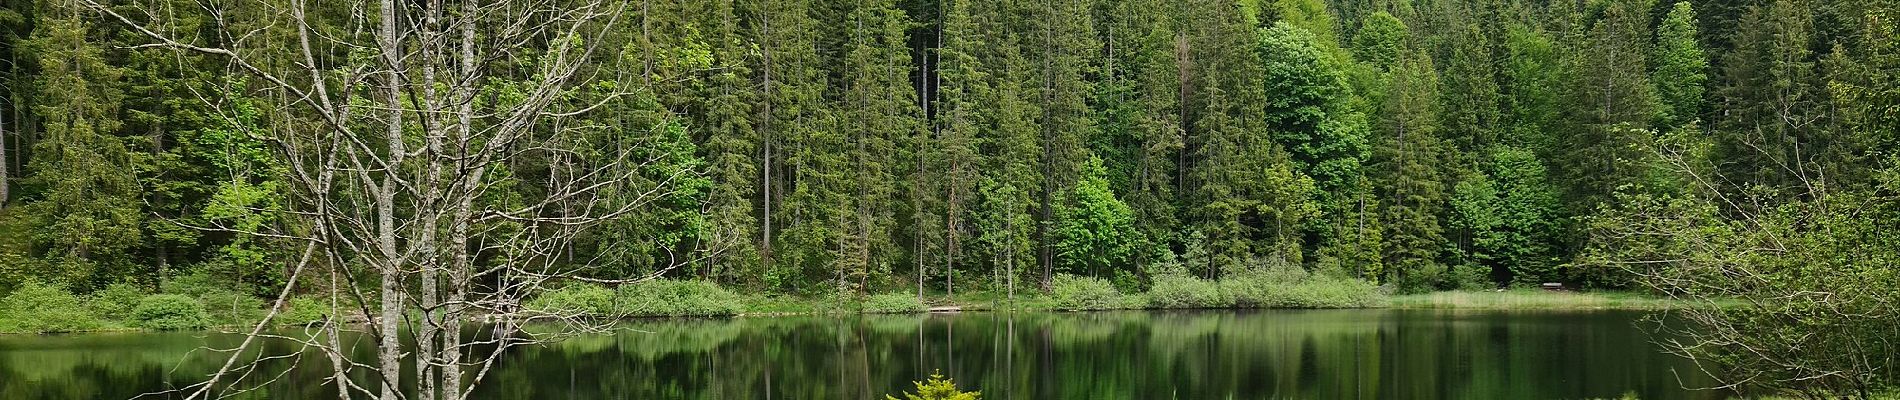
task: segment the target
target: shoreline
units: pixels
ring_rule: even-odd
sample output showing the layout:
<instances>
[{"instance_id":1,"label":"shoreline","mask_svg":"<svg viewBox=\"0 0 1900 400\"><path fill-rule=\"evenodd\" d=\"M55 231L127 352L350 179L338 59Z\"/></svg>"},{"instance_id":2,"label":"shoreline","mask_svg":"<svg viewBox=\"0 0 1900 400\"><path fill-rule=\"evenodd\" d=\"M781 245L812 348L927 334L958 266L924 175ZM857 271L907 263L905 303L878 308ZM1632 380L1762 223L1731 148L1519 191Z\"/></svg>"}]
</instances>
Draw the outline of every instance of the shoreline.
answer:
<instances>
[{"instance_id":1,"label":"shoreline","mask_svg":"<svg viewBox=\"0 0 1900 400\"><path fill-rule=\"evenodd\" d=\"M975 292L958 296L954 299L932 298L922 308L901 310L873 310L863 308L864 303L844 304L821 298L808 298L786 295L749 297L739 312L723 315L646 315L622 317L626 320L721 317L753 318L866 315L902 315L929 314L928 307L949 306L961 307L958 312L1057 312L1198 310L1205 311L1354 309L1361 310L1461 310L1484 311L1655 311L1695 307L1682 301L1633 292L1556 292L1531 289L1495 291L1445 291L1406 295L1382 295L1370 305L1343 307L1155 307L1142 300L1143 294L1128 295L1125 303L1103 308L1069 309L1058 307L1048 295L1037 294L1019 297L1013 307L988 292ZM116 324L110 327L62 332L0 332L4 335L169 332ZM244 328L250 324L216 326L201 330L182 330L186 332L212 332L220 328ZM280 324L280 326L295 326L299 324Z\"/></svg>"}]
</instances>

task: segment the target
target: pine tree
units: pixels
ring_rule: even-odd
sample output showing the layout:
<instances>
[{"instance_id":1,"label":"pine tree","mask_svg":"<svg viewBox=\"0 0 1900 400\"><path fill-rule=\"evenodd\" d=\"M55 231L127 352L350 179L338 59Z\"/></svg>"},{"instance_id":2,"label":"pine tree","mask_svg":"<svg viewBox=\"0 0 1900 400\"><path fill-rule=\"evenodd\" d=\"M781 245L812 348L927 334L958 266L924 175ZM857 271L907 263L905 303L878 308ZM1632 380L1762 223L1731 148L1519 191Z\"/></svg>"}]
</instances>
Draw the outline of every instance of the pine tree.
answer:
<instances>
[{"instance_id":1,"label":"pine tree","mask_svg":"<svg viewBox=\"0 0 1900 400\"><path fill-rule=\"evenodd\" d=\"M1671 129L1694 120L1700 114L1706 80L1707 57L1698 41L1695 11L1688 2L1677 2L1656 29L1656 37L1651 60L1654 64L1651 79L1660 100L1658 115L1661 122L1657 125L1662 129Z\"/></svg>"},{"instance_id":2,"label":"pine tree","mask_svg":"<svg viewBox=\"0 0 1900 400\"><path fill-rule=\"evenodd\" d=\"M1439 87L1431 58L1419 52L1410 52L1393 71L1380 122L1381 140L1376 159L1377 180L1381 183L1381 219L1384 223L1384 270L1388 276L1371 276L1376 280L1390 279L1413 291L1421 286L1419 279L1431 276L1443 268L1437 261L1445 240L1439 218L1444 201L1444 144L1438 136Z\"/></svg>"},{"instance_id":3,"label":"pine tree","mask_svg":"<svg viewBox=\"0 0 1900 400\"><path fill-rule=\"evenodd\" d=\"M46 259L54 261L55 268L41 277L85 288L118 274L112 269L129 267L129 253L140 245L143 214L140 207L141 190L131 168L132 156L125 140L117 135L122 124L117 118L124 92L114 84L123 73L119 68L107 64L98 43L89 39L92 27L79 11L56 6L41 12L42 18L30 41L41 71L35 83L33 111L44 123L44 134L34 145L26 186L38 190L27 197L26 214L35 218L33 237Z\"/></svg>"},{"instance_id":4,"label":"pine tree","mask_svg":"<svg viewBox=\"0 0 1900 400\"><path fill-rule=\"evenodd\" d=\"M1174 47L1177 34L1166 14L1153 11L1165 5L1153 0L1118 0L1104 2L1099 28L1103 30L1105 53L1096 101L1100 130L1091 147L1110 169L1110 185L1123 196L1136 213L1138 226L1152 243L1165 245L1179 234L1175 228L1183 222L1178 216L1180 194L1176 191L1183 143L1183 128L1180 119L1180 62Z\"/></svg>"},{"instance_id":5,"label":"pine tree","mask_svg":"<svg viewBox=\"0 0 1900 400\"><path fill-rule=\"evenodd\" d=\"M1793 0L1779 0L1754 7L1743 17L1736 39L1736 47L1726 54L1723 77L1727 82L1717 92L1727 113L1717 124L1718 138L1716 151L1718 159L1727 160L1720 171L1737 185L1731 191L1753 190L1756 184L1770 195L1784 197L1806 191L1805 182L1819 182L1823 174L1816 163L1826 145L1817 131L1827 109L1821 106L1824 94L1813 51L1815 31L1811 4Z\"/></svg>"},{"instance_id":6,"label":"pine tree","mask_svg":"<svg viewBox=\"0 0 1900 400\"><path fill-rule=\"evenodd\" d=\"M1440 17L1446 20L1438 33L1440 43L1435 62L1442 70L1442 84L1440 112L1441 137L1451 142L1459 150L1457 160L1468 169L1478 161L1476 155L1497 142L1496 132L1501 117L1500 106L1501 99L1492 44L1496 39L1492 32L1487 32L1480 10L1471 9L1479 6L1468 2L1443 2L1445 9L1440 10Z\"/></svg>"},{"instance_id":7,"label":"pine tree","mask_svg":"<svg viewBox=\"0 0 1900 400\"><path fill-rule=\"evenodd\" d=\"M914 137L920 128L914 93L909 86L910 60L904 41L904 27L908 20L904 13L887 4L863 4L851 11L850 47L842 76L846 89L840 109L848 123L844 127L849 136L849 156L844 174L850 177L851 211L842 217L844 242L836 258L846 282L840 282L841 289L863 291L870 277L885 275L898 254L893 235L897 205L896 178L901 167L898 141Z\"/></svg>"},{"instance_id":8,"label":"pine tree","mask_svg":"<svg viewBox=\"0 0 1900 400\"><path fill-rule=\"evenodd\" d=\"M713 64L718 68L705 77L697 95L703 100L703 110L691 114L693 131L703 134L701 149L709 164L706 174L713 183L705 208L708 222L704 240L699 246L709 254L698 274L702 277L715 277L753 282L764 274L758 269L762 243L755 208L761 188L761 148L748 109L757 98L748 78L751 72L746 57L749 46L739 35L737 19L730 0L710 0L703 10L712 47Z\"/></svg>"},{"instance_id":9,"label":"pine tree","mask_svg":"<svg viewBox=\"0 0 1900 400\"><path fill-rule=\"evenodd\" d=\"M1080 167L1089 155L1085 141L1095 134L1094 112L1088 107L1095 90L1089 76L1101 46L1097 44L1090 3L1086 0L1050 0L1029 11L1036 38L1024 40L1023 49L1040 56L1036 82L1041 114L1037 124L1042 128L1041 183L1039 197L1038 243L1044 284L1050 279L1054 268L1054 238L1048 230L1062 223L1055 213L1062 206L1060 196L1079 181Z\"/></svg>"},{"instance_id":10,"label":"pine tree","mask_svg":"<svg viewBox=\"0 0 1900 400\"><path fill-rule=\"evenodd\" d=\"M834 161L836 147L843 142L829 128L829 116L822 100L825 75L818 65L817 42L817 24L812 15L812 6L808 0L774 0L753 4L747 15L750 19L748 36L756 39L758 66L754 71L759 94L753 126L758 134L760 147L761 253L766 269L766 282L771 286L786 287L802 282L807 264L776 262L775 252L785 247L808 255L817 250L805 246L822 246L826 236L819 228L823 216L808 213L834 204L819 204L834 198L809 191L799 200L810 206L788 204L790 193L798 188L798 174L812 172L801 169L801 162L822 169L824 164ZM803 246L792 248L774 242L774 236L787 225L807 223ZM814 175L814 180L830 176Z\"/></svg>"},{"instance_id":11,"label":"pine tree","mask_svg":"<svg viewBox=\"0 0 1900 400\"><path fill-rule=\"evenodd\" d=\"M1507 30L1504 65L1507 84L1505 107L1506 130L1500 137L1500 143L1532 149L1546 159L1557 159L1554 131L1561 122L1564 90L1568 77L1567 64L1562 61L1556 44L1542 32L1533 27L1522 25L1514 25Z\"/></svg>"},{"instance_id":12,"label":"pine tree","mask_svg":"<svg viewBox=\"0 0 1900 400\"><path fill-rule=\"evenodd\" d=\"M963 245L960 241L969 239L970 212L977 196L980 129L984 112L984 95L992 90L988 76L981 62L974 53L988 45L972 17L967 1L946 1L943 19L942 45L938 50L938 92L933 103L935 140L933 163L940 170L931 176L938 200L933 223L943 233L939 239L946 292L954 293L954 279Z\"/></svg>"},{"instance_id":13,"label":"pine tree","mask_svg":"<svg viewBox=\"0 0 1900 400\"><path fill-rule=\"evenodd\" d=\"M1568 118L1561 146L1564 156L1560 161L1572 198L1570 204L1578 210L1591 210L1624 186L1634 183L1648 166L1637 144L1646 142L1649 136L1648 123L1654 120L1655 95L1645 70L1647 63L1647 2L1643 0L1617 0L1609 3L1598 19L1589 22L1587 33L1569 52L1569 63L1575 68L1564 113Z\"/></svg>"}]
</instances>

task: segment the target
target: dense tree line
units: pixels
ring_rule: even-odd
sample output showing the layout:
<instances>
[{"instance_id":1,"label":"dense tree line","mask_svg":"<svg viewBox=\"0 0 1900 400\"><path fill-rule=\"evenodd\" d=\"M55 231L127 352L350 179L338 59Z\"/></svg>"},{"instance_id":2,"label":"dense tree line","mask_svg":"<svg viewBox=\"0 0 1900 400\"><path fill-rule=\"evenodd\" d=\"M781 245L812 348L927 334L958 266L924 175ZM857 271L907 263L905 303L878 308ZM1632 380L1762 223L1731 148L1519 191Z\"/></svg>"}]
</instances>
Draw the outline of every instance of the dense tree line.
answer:
<instances>
[{"instance_id":1,"label":"dense tree line","mask_svg":"<svg viewBox=\"0 0 1900 400\"><path fill-rule=\"evenodd\" d=\"M1881 199L1895 189L1890 170L1900 146L1900 61L1893 2L1813 0L1704 1L1060 0L1029 2L979 0L664 0L631 2L588 72L628 87L579 87L560 94L562 101L601 106L569 123L600 128L578 140L593 152L521 154L503 174L515 193L534 195L602 160L626 157L647 161L623 180L673 183L678 189L577 238L560 256L600 270L582 274L693 277L759 290L807 294L1039 287L1058 274L1091 275L1139 288L1164 265L1207 279L1281 263L1415 291L1561 282L1611 288L1635 287L1637 277L1606 254L1626 250L1607 227L1626 226L1638 198L1707 202L1715 218L1739 218L1840 192ZM152 286L182 274L209 274L271 293L298 252L287 241L240 232L298 228L285 212L287 166L265 149L277 131L318 118L272 107L286 98L229 61L156 46L129 21L201 43L266 40L281 44L286 57L263 62L295 66L296 39L267 27L220 26L194 5L164 1L104 5L133 21L102 18L100 10L61 0L6 0L0 19L0 284L55 281L82 293L120 281ZM516 60L494 58L480 66L524 83L534 77ZM498 86L468 95L477 102L510 102L522 89ZM320 60L366 57L360 49L316 49ZM479 201L507 204L524 200L497 194ZM318 25L316 30L342 32L360 27ZM414 93L416 101L455 95Z\"/></svg>"}]
</instances>

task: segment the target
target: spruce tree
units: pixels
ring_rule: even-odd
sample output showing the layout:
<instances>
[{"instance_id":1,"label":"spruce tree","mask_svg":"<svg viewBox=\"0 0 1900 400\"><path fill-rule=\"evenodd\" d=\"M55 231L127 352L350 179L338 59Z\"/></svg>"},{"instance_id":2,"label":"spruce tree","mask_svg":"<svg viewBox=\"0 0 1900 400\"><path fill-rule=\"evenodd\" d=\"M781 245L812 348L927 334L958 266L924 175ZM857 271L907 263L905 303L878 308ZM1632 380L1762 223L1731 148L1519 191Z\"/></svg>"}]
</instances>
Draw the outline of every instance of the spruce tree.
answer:
<instances>
[{"instance_id":1,"label":"spruce tree","mask_svg":"<svg viewBox=\"0 0 1900 400\"><path fill-rule=\"evenodd\" d=\"M1446 158L1444 143L1438 136L1439 85L1430 57L1414 50L1403 57L1392 73L1380 121L1381 143L1376 154L1376 175L1381 186L1381 219L1384 223L1384 276L1372 275L1375 280L1391 279L1409 290L1416 290L1432 283L1427 281L1443 268L1437 259L1445 240L1439 217L1445 200L1444 169Z\"/></svg>"},{"instance_id":2,"label":"spruce tree","mask_svg":"<svg viewBox=\"0 0 1900 400\"><path fill-rule=\"evenodd\" d=\"M1653 64L1651 79L1660 100L1658 113L1661 129L1671 129L1694 120L1700 113L1707 78L1708 59L1698 40L1695 10L1688 2L1677 2L1656 29L1656 37L1651 60Z\"/></svg>"},{"instance_id":3,"label":"spruce tree","mask_svg":"<svg viewBox=\"0 0 1900 400\"><path fill-rule=\"evenodd\" d=\"M107 63L99 43L88 39L94 28L80 11L50 4L28 44L35 52L40 73L34 84L33 111L44 123L43 135L34 145L25 186L37 189L26 197L25 209L34 222L33 241L55 268L40 277L79 287L92 287L115 275L115 268L130 268L130 253L141 244L141 190L131 167L132 155L126 140L118 135L122 124L117 115L125 94L116 83L124 71Z\"/></svg>"}]
</instances>

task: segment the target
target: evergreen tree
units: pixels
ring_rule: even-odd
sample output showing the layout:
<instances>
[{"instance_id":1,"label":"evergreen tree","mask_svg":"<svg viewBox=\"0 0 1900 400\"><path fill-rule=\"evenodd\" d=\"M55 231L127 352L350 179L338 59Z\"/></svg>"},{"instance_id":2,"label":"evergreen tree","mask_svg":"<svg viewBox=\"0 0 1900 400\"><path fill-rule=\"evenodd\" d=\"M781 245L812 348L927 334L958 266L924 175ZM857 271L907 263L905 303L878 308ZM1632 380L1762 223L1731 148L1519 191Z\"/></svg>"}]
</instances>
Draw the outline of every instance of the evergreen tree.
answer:
<instances>
[{"instance_id":1,"label":"evergreen tree","mask_svg":"<svg viewBox=\"0 0 1900 400\"><path fill-rule=\"evenodd\" d=\"M698 90L703 109L690 115L693 131L702 134L701 148L708 163L707 177L712 181L704 208L708 223L700 248L708 254L698 275L757 283L763 272L758 269L762 240L755 208L761 192L761 148L752 124L750 107L757 97L749 80L750 66L746 57L750 45L739 35L737 19L730 0L710 0L703 9L715 70L707 75Z\"/></svg>"},{"instance_id":2,"label":"evergreen tree","mask_svg":"<svg viewBox=\"0 0 1900 400\"><path fill-rule=\"evenodd\" d=\"M1177 36L1168 15L1152 11L1165 5L1153 0L1117 0L1104 2L1099 28L1103 30L1105 52L1097 98L1099 129L1091 148L1109 167L1111 187L1122 194L1137 215L1136 221L1144 236L1154 244L1164 246L1179 234L1175 228L1184 221L1178 216L1180 195L1177 191L1184 138L1180 107L1181 66L1175 47Z\"/></svg>"},{"instance_id":3,"label":"evergreen tree","mask_svg":"<svg viewBox=\"0 0 1900 400\"><path fill-rule=\"evenodd\" d=\"M1524 25L1513 25L1508 29L1505 43L1503 66L1508 84L1505 116L1507 129L1500 139L1501 143L1533 149L1547 160L1558 159L1554 132L1562 121L1564 89L1567 85L1569 64L1563 62L1556 44L1537 28Z\"/></svg>"},{"instance_id":4,"label":"evergreen tree","mask_svg":"<svg viewBox=\"0 0 1900 400\"><path fill-rule=\"evenodd\" d=\"M25 197L26 215L33 219L35 247L54 267L40 277L83 288L101 284L132 266L131 254L141 243L141 190L133 172L131 147L118 134L122 124L117 115L125 94L116 84L124 71L107 63L90 24L79 11L54 5L38 14L43 17L28 44L37 56L40 73L34 85L33 112L44 122L43 136L35 143L25 185L31 190Z\"/></svg>"},{"instance_id":5,"label":"evergreen tree","mask_svg":"<svg viewBox=\"0 0 1900 400\"><path fill-rule=\"evenodd\" d=\"M1560 145L1565 156L1559 160L1571 192L1571 204L1579 210L1588 210L1605 201L1623 186L1635 183L1648 166L1638 145L1649 141L1650 133L1648 123L1654 120L1655 104L1654 88L1646 77L1648 3L1644 0L1618 0L1609 2L1599 18L1589 22L1587 33L1570 53L1568 62L1575 67L1565 111L1568 129Z\"/></svg>"},{"instance_id":6,"label":"evergreen tree","mask_svg":"<svg viewBox=\"0 0 1900 400\"><path fill-rule=\"evenodd\" d=\"M1706 80L1707 57L1700 44L1695 24L1695 11L1688 2L1677 2L1656 29L1656 39L1651 60L1654 64L1651 80L1660 99L1659 110L1660 128L1671 129L1694 120L1700 113Z\"/></svg>"},{"instance_id":7,"label":"evergreen tree","mask_svg":"<svg viewBox=\"0 0 1900 400\"><path fill-rule=\"evenodd\" d=\"M1727 82L1717 92L1728 114L1718 122L1717 159L1733 161L1723 163L1720 171L1738 186L1727 189L1737 194L1757 186L1771 196L1784 198L1808 190L1824 176L1816 163L1828 144L1818 132L1826 108L1821 106L1824 94L1813 51L1815 30L1811 4L1794 0L1780 0L1751 8L1744 17L1737 33L1736 47L1726 54L1723 78Z\"/></svg>"},{"instance_id":8,"label":"evergreen tree","mask_svg":"<svg viewBox=\"0 0 1900 400\"><path fill-rule=\"evenodd\" d=\"M1381 219L1384 223L1383 274L1371 274L1369 278L1379 281L1392 280L1413 291L1422 286L1421 279L1432 277L1443 268L1437 258L1445 240L1439 218L1444 202L1444 145L1438 135L1438 83L1430 57L1415 51L1400 60L1392 72L1380 123L1381 143L1377 152L1376 174L1381 185Z\"/></svg>"},{"instance_id":9,"label":"evergreen tree","mask_svg":"<svg viewBox=\"0 0 1900 400\"><path fill-rule=\"evenodd\" d=\"M943 23L943 45L937 49L938 91L933 103L935 140L933 162L940 170L931 176L938 200L934 224L942 234L939 242L946 290L954 294L954 278L963 245L960 241L969 239L969 215L975 202L979 162L978 144L984 109L983 95L991 90L988 74L974 52L987 46L966 1L947 1Z\"/></svg>"},{"instance_id":10,"label":"evergreen tree","mask_svg":"<svg viewBox=\"0 0 1900 400\"><path fill-rule=\"evenodd\" d=\"M1095 35L1090 0L1052 0L1039 3L1041 7L1029 10L1038 38L1023 43L1027 53L1040 55L1037 85L1041 115L1036 124L1042 128L1041 182L1040 191L1038 237L1045 284L1051 278L1054 266L1054 239L1049 230L1062 223L1055 211L1065 206L1059 202L1061 195L1078 182L1082 163L1090 156L1085 141L1095 134L1094 113L1088 104L1095 91L1089 76L1100 48Z\"/></svg>"},{"instance_id":11,"label":"evergreen tree","mask_svg":"<svg viewBox=\"0 0 1900 400\"><path fill-rule=\"evenodd\" d=\"M800 205L784 204L798 186L799 174L821 172L826 165L836 165L837 149L843 142L828 124L830 116L823 105L824 74L818 65L817 40L818 25L812 14L812 4L807 0L775 0L753 4L746 15L750 20L747 35L755 39L758 66L754 71L758 90L753 127L758 133L760 147L761 255L765 265L765 281L769 286L786 287L804 282L806 268L820 269L809 258L782 264L775 260L775 251L786 247L774 242L774 236L788 224L802 224L804 245L818 245L825 242L828 232L821 230L823 218L834 213L817 214L819 210L835 211L836 197L809 190L799 198ZM807 256L818 250L798 246L791 248ZM812 175L813 179L836 178L831 175ZM810 165L814 170L800 169Z\"/></svg>"},{"instance_id":12,"label":"evergreen tree","mask_svg":"<svg viewBox=\"0 0 1900 400\"><path fill-rule=\"evenodd\" d=\"M905 45L904 28L908 19L902 12L887 4L862 4L851 12L850 42L843 76L846 92L841 105L849 138L847 170L840 172L850 177L851 211L842 217L844 241L837 258L847 289L864 291L869 277L886 275L897 256L897 245L892 239L897 205L896 181L902 157L896 142L914 137L920 129L914 93L909 87L910 61Z\"/></svg>"}]
</instances>

